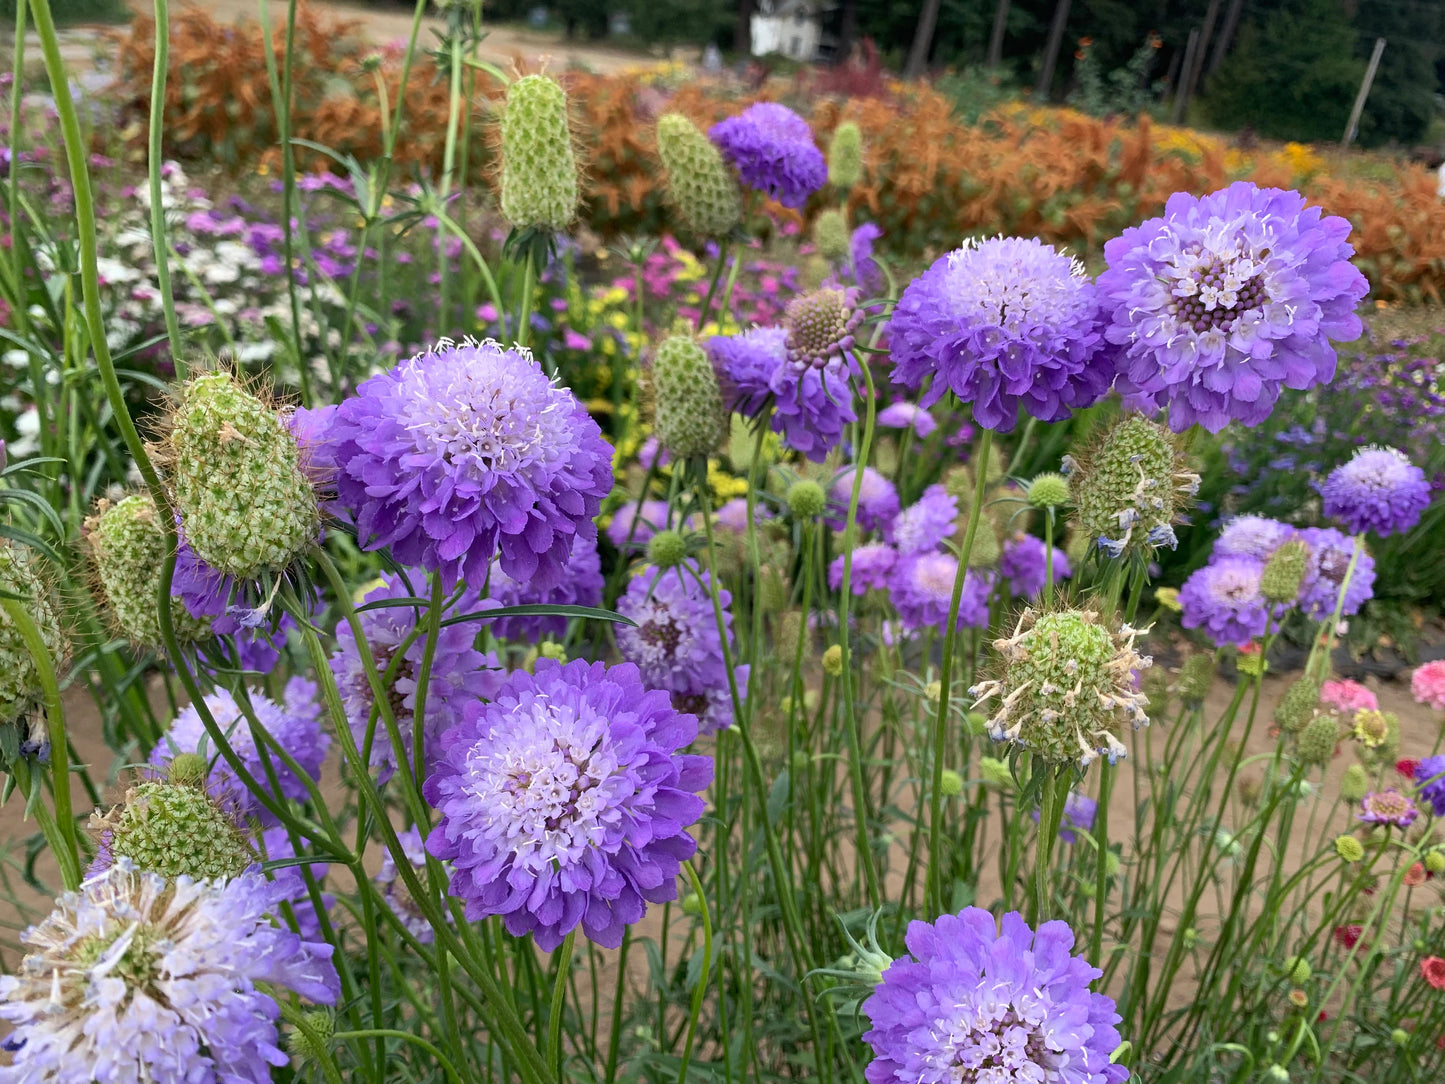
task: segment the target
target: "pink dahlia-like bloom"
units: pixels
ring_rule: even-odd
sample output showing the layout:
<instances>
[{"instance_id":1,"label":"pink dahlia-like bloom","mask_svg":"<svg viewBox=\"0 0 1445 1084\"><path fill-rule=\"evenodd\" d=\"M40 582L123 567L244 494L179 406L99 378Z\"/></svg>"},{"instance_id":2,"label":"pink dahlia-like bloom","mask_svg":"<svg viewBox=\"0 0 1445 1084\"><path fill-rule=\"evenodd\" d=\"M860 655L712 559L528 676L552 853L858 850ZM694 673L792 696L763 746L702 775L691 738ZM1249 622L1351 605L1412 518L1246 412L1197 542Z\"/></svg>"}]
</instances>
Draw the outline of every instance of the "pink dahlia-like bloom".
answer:
<instances>
[{"instance_id":1,"label":"pink dahlia-like bloom","mask_svg":"<svg viewBox=\"0 0 1445 1084\"><path fill-rule=\"evenodd\" d=\"M1321 703L1344 715L1352 717L1357 711L1364 710L1377 711L1379 707L1377 696L1366 687L1354 681L1348 680L1332 680L1324 683L1321 689L1320 699Z\"/></svg>"},{"instance_id":2,"label":"pink dahlia-like bloom","mask_svg":"<svg viewBox=\"0 0 1445 1084\"><path fill-rule=\"evenodd\" d=\"M1269 621L1269 608L1260 588L1264 564L1258 560L1240 556L1219 557L1192 573L1180 588L1178 601L1182 609L1181 624L1187 628L1202 628L1214 643L1243 647L1266 632Z\"/></svg>"},{"instance_id":3,"label":"pink dahlia-like bloom","mask_svg":"<svg viewBox=\"0 0 1445 1084\"><path fill-rule=\"evenodd\" d=\"M942 257L906 288L889 323L894 383L916 390L928 383L919 405L929 407L949 390L970 407L975 421L986 428L1008 433L1015 427L1020 407L1041 421L1057 421L1103 397L1113 380L1113 364L1103 351L1103 325L1096 288L1081 264L1038 240L1003 237L972 243Z\"/></svg>"},{"instance_id":4,"label":"pink dahlia-like bloom","mask_svg":"<svg viewBox=\"0 0 1445 1084\"><path fill-rule=\"evenodd\" d=\"M910 955L891 962L861 1009L873 1026L863 1037L875 1054L864 1073L869 1084L1120 1084L1129 1077L1128 1069L1109 1060L1121 1043L1114 1001L1088 988L1103 972L1071 953L1075 936L1064 921L1048 921L1033 931L1016 911L1004 915L1000 928L991 912L970 906L955 916L946 914L933 923L911 921L904 939Z\"/></svg>"},{"instance_id":5,"label":"pink dahlia-like bloom","mask_svg":"<svg viewBox=\"0 0 1445 1084\"><path fill-rule=\"evenodd\" d=\"M594 518L612 485L612 451L592 419L570 391L554 383L525 349L505 349L493 341L457 344L442 339L438 346L364 382L332 417L327 439L335 463L338 504L352 515L364 549L388 549L396 563L440 571L447 591L461 581L480 591L495 554L508 575L545 590L563 579L574 541L595 538Z\"/></svg>"},{"instance_id":6,"label":"pink dahlia-like bloom","mask_svg":"<svg viewBox=\"0 0 1445 1084\"><path fill-rule=\"evenodd\" d=\"M1362 800L1361 809L1357 816L1359 820L1369 823L1388 825L1402 828L1409 827L1418 817L1418 810L1414 802L1407 796L1392 786L1382 791L1368 793Z\"/></svg>"},{"instance_id":7,"label":"pink dahlia-like bloom","mask_svg":"<svg viewBox=\"0 0 1445 1084\"><path fill-rule=\"evenodd\" d=\"M1407 456L1393 448L1370 447L1358 450L1352 459L1331 471L1321 488L1323 514L1344 524L1351 533L1374 532L1382 536L1406 532L1415 526L1431 500L1431 487L1422 469L1412 463Z\"/></svg>"},{"instance_id":8,"label":"pink dahlia-like bloom","mask_svg":"<svg viewBox=\"0 0 1445 1084\"><path fill-rule=\"evenodd\" d=\"M1202 198L1178 192L1167 201L1164 215L1128 229L1104 246L1108 268L1097 280L1108 317L1107 340L1119 348L1117 386L1131 407L1169 410L1169 426L1181 433L1195 423L1217 433L1233 420L1253 427L1268 418L1283 388L1305 389L1331 380L1337 360L1332 342L1356 339L1363 325L1354 310L1369 290L1363 274L1351 264L1350 225L1343 217L1324 217L1297 192L1262 188L1243 180Z\"/></svg>"},{"instance_id":9,"label":"pink dahlia-like bloom","mask_svg":"<svg viewBox=\"0 0 1445 1084\"><path fill-rule=\"evenodd\" d=\"M738 171L743 184L775 199L786 207L800 209L812 193L823 187L827 179L826 161L814 141L811 129L805 120L787 107L775 102L760 102L712 126L708 133L723 155Z\"/></svg>"},{"instance_id":10,"label":"pink dahlia-like bloom","mask_svg":"<svg viewBox=\"0 0 1445 1084\"><path fill-rule=\"evenodd\" d=\"M442 738L442 758L422 791L441 816L426 843L429 854L453 864L449 893L464 902L469 921L500 914L513 937L533 933L538 946L550 952L580 925L585 936L606 947L619 947L626 927L640 920L647 904L675 900L681 863L697 850L688 830L705 810L700 793L712 780L712 760L680 752L697 737L697 719L674 709L666 692L646 689L636 666L540 659L533 674L515 670L490 703L470 702L463 721Z\"/></svg>"},{"instance_id":11,"label":"pink dahlia-like bloom","mask_svg":"<svg viewBox=\"0 0 1445 1084\"><path fill-rule=\"evenodd\" d=\"M1414 699L1419 703L1427 705L1437 710L1445 711L1445 659L1424 663L1414 671L1411 681L1411 689Z\"/></svg>"}]
</instances>

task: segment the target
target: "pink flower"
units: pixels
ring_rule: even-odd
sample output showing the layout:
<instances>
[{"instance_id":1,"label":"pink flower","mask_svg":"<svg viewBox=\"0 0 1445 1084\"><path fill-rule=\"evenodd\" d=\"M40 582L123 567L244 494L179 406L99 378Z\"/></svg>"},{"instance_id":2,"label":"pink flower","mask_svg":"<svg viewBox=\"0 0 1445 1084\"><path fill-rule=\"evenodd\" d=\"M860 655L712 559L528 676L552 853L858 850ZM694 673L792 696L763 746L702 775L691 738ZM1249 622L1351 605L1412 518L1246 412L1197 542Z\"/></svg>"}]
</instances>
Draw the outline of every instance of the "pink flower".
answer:
<instances>
[{"instance_id":1,"label":"pink flower","mask_svg":"<svg viewBox=\"0 0 1445 1084\"><path fill-rule=\"evenodd\" d=\"M1379 711L1378 700L1374 693L1359 683L1350 680L1326 681L1321 690L1320 699L1321 703L1343 714L1352 716L1356 712L1362 710Z\"/></svg>"},{"instance_id":2,"label":"pink flower","mask_svg":"<svg viewBox=\"0 0 1445 1084\"><path fill-rule=\"evenodd\" d=\"M1424 664L1415 670L1411 682L1411 691L1416 701L1438 710L1445 710L1445 660L1437 660Z\"/></svg>"}]
</instances>

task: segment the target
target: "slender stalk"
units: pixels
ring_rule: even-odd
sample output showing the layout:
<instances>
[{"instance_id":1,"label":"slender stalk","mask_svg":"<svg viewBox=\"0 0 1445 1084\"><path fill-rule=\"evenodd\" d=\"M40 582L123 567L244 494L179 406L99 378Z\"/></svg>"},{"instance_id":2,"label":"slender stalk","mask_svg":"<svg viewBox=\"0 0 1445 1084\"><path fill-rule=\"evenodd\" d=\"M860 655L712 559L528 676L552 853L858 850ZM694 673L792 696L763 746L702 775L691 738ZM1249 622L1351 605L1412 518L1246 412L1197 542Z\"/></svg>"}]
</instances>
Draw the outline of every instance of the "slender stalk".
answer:
<instances>
[{"instance_id":1,"label":"slender stalk","mask_svg":"<svg viewBox=\"0 0 1445 1084\"><path fill-rule=\"evenodd\" d=\"M566 994L566 984L574 952L577 933L575 926L564 940L556 961L556 974L551 1001L546 1050L546 1063L556 1073L559 1081L562 1077L561 1027L562 1015Z\"/></svg>"},{"instance_id":2,"label":"slender stalk","mask_svg":"<svg viewBox=\"0 0 1445 1084\"><path fill-rule=\"evenodd\" d=\"M177 379L185 380L187 370L175 307L169 264L169 250L162 198L164 111L169 58L169 17L168 0L154 0L155 37L148 138L148 170L152 248L156 264L157 284L161 299L168 342Z\"/></svg>"},{"instance_id":3,"label":"slender stalk","mask_svg":"<svg viewBox=\"0 0 1445 1084\"><path fill-rule=\"evenodd\" d=\"M702 884L691 862L684 862L683 867L701 908L701 917L703 925L703 958L691 1000L689 1017L677 1077L678 1084L685 1084L688 1068L691 1058L696 1030L701 1011L703 998L707 990L713 949L713 934L711 920Z\"/></svg>"}]
</instances>

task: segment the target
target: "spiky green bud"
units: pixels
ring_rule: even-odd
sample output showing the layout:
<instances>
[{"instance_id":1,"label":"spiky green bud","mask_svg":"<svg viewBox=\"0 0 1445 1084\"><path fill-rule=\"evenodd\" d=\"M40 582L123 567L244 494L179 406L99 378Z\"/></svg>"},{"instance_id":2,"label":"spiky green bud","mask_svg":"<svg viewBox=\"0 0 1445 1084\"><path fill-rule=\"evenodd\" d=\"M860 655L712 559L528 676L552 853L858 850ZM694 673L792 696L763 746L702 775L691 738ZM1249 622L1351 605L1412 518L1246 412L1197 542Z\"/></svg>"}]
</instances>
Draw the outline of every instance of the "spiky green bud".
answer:
<instances>
[{"instance_id":1,"label":"spiky green bud","mask_svg":"<svg viewBox=\"0 0 1445 1084\"><path fill-rule=\"evenodd\" d=\"M1128 413L1113 426L1094 449L1072 462L1070 482L1079 523L1092 544L1114 559L1132 553L1147 556L1160 546L1174 547L1176 541L1173 526L1198 490L1200 476L1188 470L1179 435L1141 415Z\"/></svg>"},{"instance_id":2,"label":"spiky green bud","mask_svg":"<svg viewBox=\"0 0 1445 1084\"><path fill-rule=\"evenodd\" d=\"M742 221L742 203L738 185L715 145L688 118L676 113L668 113L659 118L657 129L658 153L666 174L668 193L681 218L691 230L702 237L717 238L727 235Z\"/></svg>"},{"instance_id":3,"label":"spiky green bud","mask_svg":"<svg viewBox=\"0 0 1445 1084\"><path fill-rule=\"evenodd\" d=\"M501 123L502 163L500 204L503 215L513 227L561 231L575 219L579 196L578 171L568 123L566 93L554 79L542 74L532 74L515 81L508 90Z\"/></svg>"},{"instance_id":4,"label":"spiky green bud","mask_svg":"<svg viewBox=\"0 0 1445 1084\"><path fill-rule=\"evenodd\" d=\"M158 603L162 568L168 549L168 540L149 495L130 495L113 504L102 499L84 525L84 537L107 612L120 633L137 646L154 648L161 645ZM172 619L176 636L183 642L198 640L209 633L209 620L193 618L183 605L172 605Z\"/></svg>"},{"instance_id":5,"label":"spiky green bud","mask_svg":"<svg viewBox=\"0 0 1445 1084\"><path fill-rule=\"evenodd\" d=\"M843 211L831 208L821 212L815 221L813 229L813 239L819 254L831 261L842 261L850 255L851 239L846 217Z\"/></svg>"},{"instance_id":6,"label":"spiky green bud","mask_svg":"<svg viewBox=\"0 0 1445 1084\"><path fill-rule=\"evenodd\" d=\"M1026 493L1027 501L1036 508L1048 508L1057 507L1068 503L1070 496L1069 482L1061 473L1047 472L1037 476L1029 483Z\"/></svg>"},{"instance_id":7,"label":"spiky green bud","mask_svg":"<svg viewBox=\"0 0 1445 1084\"><path fill-rule=\"evenodd\" d=\"M201 561L225 574L248 580L263 571L284 568L315 539L320 525L316 494L301 468L299 448L281 413L241 387L229 372L206 372L184 385L172 421L169 448L174 495L187 541Z\"/></svg>"},{"instance_id":8,"label":"spiky green bud","mask_svg":"<svg viewBox=\"0 0 1445 1084\"><path fill-rule=\"evenodd\" d=\"M1338 725L1333 717L1327 714L1314 717L1298 734L1297 743L1298 755L1304 764L1312 766L1325 766L1333 757L1339 737Z\"/></svg>"},{"instance_id":9,"label":"spiky green bud","mask_svg":"<svg viewBox=\"0 0 1445 1084\"><path fill-rule=\"evenodd\" d=\"M1315 716L1322 686L1318 680L1307 677L1303 677L1294 682L1286 691L1274 711L1274 721L1284 732L1301 733Z\"/></svg>"},{"instance_id":10,"label":"spiky green bud","mask_svg":"<svg viewBox=\"0 0 1445 1084\"><path fill-rule=\"evenodd\" d=\"M1354 863L1362 860L1365 852L1362 843L1352 835L1341 835L1336 838L1334 845L1338 855L1345 863Z\"/></svg>"},{"instance_id":11,"label":"spiky green bud","mask_svg":"<svg viewBox=\"0 0 1445 1084\"><path fill-rule=\"evenodd\" d=\"M1307 959L1297 956L1289 956L1283 963L1282 970L1288 981L1296 985L1302 985L1309 980L1312 974L1312 967Z\"/></svg>"},{"instance_id":12,"label":"spiky green bud","mask_svg":"<svg viewBox=\"0 0 1445 1084\"><path fill-rule=\"evenodd\" d=\"M167 768L166 777L168 782L181 786L202 787L208 774L209 768L206 758L198 753L183 753L175 754Z\"/></svg>"},{"instance_id":13,"label":"spiky green bud","mask_svg":"<svg viewBox=\"0 0 1445 1084\"><path fill-rule=\"evenodd\" d=\"M104 822L110 833L110 852L115 857L129 857L140 870L155 872L169 880L182 875L211 880L236 876L256 860L254 850L232 816L220 808L203 787L166 781L146 781L128 790L123 805L109 815Z\"/></svg>"},{"instance_id":14,"label":"spiky green bud","mask_svg":"<svg viewBox=\"0 0 1445 1084\"><path fill-rule=\"evenodd\" d=\"M1268 600L1278 602L1290 602L1296 599L1306 572L1310 553L1308 545L1302 539L1291 539L1280 546L1267 562L1261 576L1260 587L1261 594Z\"/></svg>"},{"instance_id":15,"label":"spiky green bud","mask_svg":"<svg viewBox=\"0 0 1445 1084\"><path fill-rule=\"evenodd\" d=\"M647 558L650 563L660 568L672 568L682 563L687 553L686 541L680 533L674 530L662 530L653 535L647 545Z\"/></svg>"},{"instance_id":16,"label":"spiky green bud","mask_svg":"<svg viewBox=\"0 0 1445 1084\"><path fill-rule=\"evenodd\" d=\"M329 1010L317 1009L298 1014L287 1036L287 1051L300 1062L330 1060L329 1041L334 1031L334 1017Z\"/></svg>"},{"instance_id":17,"label":"spiky green bud","mask_svg":"<svg viewBox=\"0 0 1445 1084\"><path fill-rule=\"evenodd\" d=\"M1343 801L1353 804L1362 800L1369 791L1369 779L1364 767L1358 764L1351 764L1346 769L1340 784L1340 796Z\"/></svg>"},{"instance_id":18,"label":"spiky green bud","mask_svg":"<svg viewBox=\"0 0 1445 1084\"><path fill-rule=\"evenodd\" d=\"M52 662L58 666L66 651L65 640L47 589L37 573L35 562L7 539L0 538L0 592L24 600L21 604L37 628ZM28 712L40 695L39 676L32 656L20 631L4 608L0 608L0 724L16 721Z\"/></svg>"},{"instance_id":19,"label":"spiky green bud","mask_svg":"<svg viewBox=\"0 0 1445 1084\"><path fill-rule=\"evenodd\" d=\"M790 513L797 518L810 519L820 515L826 506L826 495L819 483L809 480L801 480L792 484L787 491L786 500Z\"/></svg>"},{"instance_id":20,"label":"spiky green bud","mask_svg":"<svg viewBox=\"0 0 1445 1084\"><path fill-rule=\"evenodd\" d=\"M727 436L726 421L718 381L711 362L703 348L688 336L673 336L663 341L656 351L653 367L653 381L656 397L655 432L661 444L676 458L683 459L711 454Z\"/></svg>"},{"instance_id":21,"label":"spiky green bud","mask_svg":"<svg viewBox=\"0 0 1445 1084\"><path fill-rule=\"evenodd\" d=\"M863 170L861 130L855 122L845 121L837 126L830 143L828 155L828 174L830 183L841 189L849 189L861 181Z\"/></svg>"},{"instance_id":22,"label":"spiky green bud","mask_svg":"<svg viewBox=\"0 0 1445 1084\"><path fill-rule=\"evenodd\" d=\"M959 773L950 769L944 769L940 776L940 792L943 797L954 797L962 793L963 785L963 780Z\"/></svg>"},{"instance_id":23,"label":"spiky green bud","mask_svg":"<svg viewBox=\"0 0 1445 1084\"><path fill-rule=\"evenodd\" d=\"M822 666L824 671L828 676L836 678L842 675L843 669L843 660L842 647L837 644L832 644L824 652L822 658Z\"/></svg>"}]
</instances>

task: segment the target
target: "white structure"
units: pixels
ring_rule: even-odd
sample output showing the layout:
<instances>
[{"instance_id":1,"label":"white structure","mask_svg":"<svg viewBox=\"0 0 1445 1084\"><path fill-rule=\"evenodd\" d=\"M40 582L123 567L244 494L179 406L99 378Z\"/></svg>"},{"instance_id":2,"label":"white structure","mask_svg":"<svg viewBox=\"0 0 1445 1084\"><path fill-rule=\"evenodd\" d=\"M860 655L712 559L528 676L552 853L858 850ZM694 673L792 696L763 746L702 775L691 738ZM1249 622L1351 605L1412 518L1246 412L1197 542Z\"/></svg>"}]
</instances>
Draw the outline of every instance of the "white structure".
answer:
<instances>
[{"instance_id":1,"label":"white structure","mask_svg":"<svg viewBox=\"0 0 1445 1084\"><path fill-rule=\"evenodd\" d=\"M820 13L822 6L821 0L759 0L756 11L751 17L752 53L757 56L778 53L799 61L811 61L817 57L822 35Z\"/></svg>"}]
</instances>

